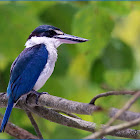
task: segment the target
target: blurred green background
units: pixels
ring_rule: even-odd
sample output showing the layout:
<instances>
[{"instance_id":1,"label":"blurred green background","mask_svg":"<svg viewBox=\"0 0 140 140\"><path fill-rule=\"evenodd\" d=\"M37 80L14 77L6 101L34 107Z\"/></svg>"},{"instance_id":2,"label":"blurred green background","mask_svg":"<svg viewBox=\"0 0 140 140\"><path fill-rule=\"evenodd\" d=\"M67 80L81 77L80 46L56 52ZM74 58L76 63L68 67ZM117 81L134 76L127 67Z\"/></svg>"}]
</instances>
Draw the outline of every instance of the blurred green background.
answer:
<instances>
[{"instance_id":1,"label":"blurred green background","mask_svg":"<svg viewBox=\"0 0 140 140\"><path fill-rule=\"evenodd\" d=\"M79 1L71 2L66 1L58 2L46 1L26 2L18 1L20 2L9 2L0 2L0 92L6 91L9 78L9 72L11 64L14 60L24 48L24 45L30 33L38 26L44 24L49 24L58 27L64 32L89 39L89 41L85 43L73 45L62 44L58 49L58 54L59 54L55 69L53 74L40 91L46 91L53 95L80 102L88 103L94 96L100 93L112 90L136 90L140 89L140 2L122 2L117 1L109 2ZM91 133L81 130L71 128L50 122L35 115L34 116L44 137L51 139L82 138ZM13 109L10 119L11 122L25 129L34 134L35 134L34 130L27 116L24 111L17 109ZM103 98L98 100L96 104L102 106L107 109L111 107L121 108L130 97L130 96L114 96ZM93 116L79 115L83 120L92 121L98 124L103 124L109 119L107 116L107 112L99 112L92 115ZM130 110L139 112L140 101L138 101ZM0 138L14 138L5 133L0 135ZM0 109L0 112L4 114L5 109Z\"/></svg>"}]
</instances>

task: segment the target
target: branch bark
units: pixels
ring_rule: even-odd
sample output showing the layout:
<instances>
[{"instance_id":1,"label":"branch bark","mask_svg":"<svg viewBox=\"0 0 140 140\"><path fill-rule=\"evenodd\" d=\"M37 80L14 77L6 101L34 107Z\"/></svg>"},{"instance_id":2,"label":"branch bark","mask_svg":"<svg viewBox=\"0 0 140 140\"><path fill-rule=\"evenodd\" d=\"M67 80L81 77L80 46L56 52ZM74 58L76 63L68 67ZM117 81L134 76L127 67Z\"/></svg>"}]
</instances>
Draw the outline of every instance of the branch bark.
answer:
<instances>
[{"instance_id":1,"label":"branch bark","mask_svg":"<svg viewBox=\"0 0 140 140\"><path fill-rule=\"evenodd\" d=\"M128 110L137 99L140 95L140 91L137 92L136 92L132 98L126 103L122 109L117 112L117 114L115 114L113 118L108 121L108 123L106 123L105 127L100 131L96 132L88 137L88 139L91 138L92 139L96 139L101 137L107 134L111 131L112 132L118 130L121 130L123 128L124 129L129 127L125 127L125 123L123 127L123 123L120 127L121 127L120 129L119 126L117 130L117 127L118 126L111 126L115 128L110 129L110 127L109 127L118 117L122 115L124 111ZM137 124L139 124L138 122Z\"/></svg>"},{"instance_id":2,"label":"branch bark","mask_svg":"<svg viewBox=\"0 0 140 140\"><path fill-rule=\"evenodd\" d=\"M73 115L72 117L63 115L51 109L42 106L46 106L46 105L52 108L54 107L54 109L70 113L85 114L91 114L95 111L101 110L99 109L101 108L94 105L90 105L85 103L80 103L72 101L67 100L62 98L50 95L48 95L44 94L46 95L41 95L38 101L38 107L35 102L36 100L36 96L34 95L30 96L26 103L26 97L24 97L20 98L20 99L15 106L17 108L24 109L22 110L26 110L28 109L29 111L34 113L40 116L41 117L53 122L63 125L84 130L91 132L95 132L96 126L96 124L91 122L85 121L78 118L73 118ZM108 134L111 135L120 137L133 138L140 138L140 131L138 130L136 134L136 130L130 129L125 129L127 130L120 131L118 130ZM6 107L7 105L7 99L6 95L4 95L0 94L0 106L2 107ZM132 135L130 135L130 131ZM59 104L60 102L60 106ZM65 106L66 104L66 108Z\"/></svg>"},{"instance_id":3,"label":"branch bark","mask_svg":"<svg viewBox=\"0 0 140 140\"><path fill-rule=\"evenodd\" d=\"M92 132L94 132L94 130L96 126L96 124L91 122L86 121L63 115L56 112L51 109L43 107L44 106L33 106L37 104L33 103L29 103L31 104L26 103L26 99L25 98L21 98L17 103L15 106L17 108L25 110L28 110L40 116L41 117L53 122L63 125L71 127L80 129ZM6 95L2 95L3 97L0 96L0 106L5 107L7 106L7 99ZM90 107L93 112L95 106L94 105L92 109L92 105L90 105L89 104L89 109ZM88 107L88 104L85 104L83 106L85 105L85 108ZM76 102L76 104L82 104L84 103L80 103ZM34 98L34 103L36 100L36 98ZM38 101L38 105L39 103L41 101ZM74 105L70 105L73 107L74 107ZM75 109L71 109L71 110L75 110L76 111ZM32 98L31 96L28 98ZM46 97L47 95L45 93ZM44 96L44 95L40 95L43 96ZM70 102L72 101L67 101ZM67 104L66 102L65 104Z\"/></svg>"},{"instance_id":4,"label":"branch bark","mask_svg":"<svg viewBox=\"0 0 140 140\"><path fill-rule=\"evenodd\" d=\"M60 114L54 111L44 107L37 106L32 108L29 107L30 110L34 113L45 119L49 120L49 121L57 123L63 125L71 127L80 129L92 132L94 132L95 127L96 129L96 124L91 122L86 121L79 119L78 119L71 117Z\"/></svg>"},{"instance_id":5,"label":"branch bark","mask_svg":"<svg viewBox=\"0 0 140 140\"><path fill-rule=\"evenodd\" d=\"M123 114L123 112L124 112L129 109L132 105L138 98L140 95L140 91L136 92L134 94L128 102L124 105L122 109L117 112L117 114L115 114L115 115L106 125L107 127L113 123L117 118Z\"/></svg>"},{"instance_id":6,"label":"branch bark","mask_svg":"<svg viewBox=\"0 0 140 140\"><path fill-rule=\"evenodd\" d=\"M135 93L135 91L111 91L103 93L102 93L95 96L90 102L90 104L93 104L94 105L96 100L102 97L106 97L112 95L134 95Z\"/></svg>"},{"instance_id":7,"label":"branch bark","mask_svg":"<svg viewBox=\"0 0 140 140\"><path fill-rule=\"evenodd\" d=\"M17 139L39 139L37 138L39 137L35 136L27 131L23 129L18 127L19 126L16 126L13 124L9 122L8 121L6 128L5 127L5 132L14 137ZM0 126L2 121L2 120L0 117Z\"/></svg>"},{"instance_id":8,"label":"branch bark","mask_svg":"<svg viewBox=\"0 0 140 140\"><path fill-rule=\"evenodd\" d=\"M36 122L35 121L30 111L26 110L26 113L31 122L31 123L33 126L37 135L39 139L43 139L43 137Z\"/></svg>"},{"instance_id":9,"label":"branch bark","mask_svg":"<svg viewBox=\"0 0 140 140\"><path fill-rule=\"evenodd\" d=\"M38 100L38 106L44 106L51 107L51 108L59 110L70 113L74 113L81 114L90 115L94 112L96 111L100 111L101 109L101 107L93 105L91 105L87 103L83 103L72 101L62 98L51 95L44 94L40 96ZM32 94L28 99L26 103L26 99L24 95L24 98L20 98L21 101L22 99L22 102L28 104L30 106L36 106L36 95ZM7 98L5 94L1 93L0 96L0 106L4 108L7 103Z\"/></svg>"},{"instance_id":10,"label":"branch bark","mask_svg":"<svg viewBox=\"0 0 140 140\"><path fill-rule=\"evenodd\" d=\"M124 131L121 132L120 130L121 130L131 127L135 126L140 124L140 118L139 118L137 119L136 119L132 121L125 123L114 126L109 126L111 127L106 128L106 126L103 127L104 133L100 133L100 131L95 133L96 134L93 134L85 138L86 139L95 139L99 137L101 137L105 135L112 134L114 134L115 131L120 131L116 133L122 133L123 132L126 136L126 131L128 131L127 134L130 133L130 129L128 129ZM140 131L135 130L134 132L135 136L135 137L133 135L133 138L138 138L140 137L140 132L138 135L138 131L139 133Z\"/></svg>"},{"instance_id":11,"label":"branch bark","mask_svg":"<svg viewBox=\"0 0 140 140\"><path fill-rule=\"evenodd\" d=\"M124 111L126 112L122 112L124 113L120 115L117 119L124 121L130 121L134 120L138 118L140 118L140 113L133 112L129 111ZM117 112L120 110L116 108L111 108L109 112L109 117L114 117Z\"/></svg>"},{"instance_id":12,"label":"branch bark","mask_svg":"<svg viewBox=\"0 0 140 140\"><path fill-rule=\"evenodd\" d=\"M53 115L52 112L48 112L48 109L46 108L43 109L37 106L35 109L36 110L32 109L34 113L35 113L41 117L45 118L46 119L50 118L49 119L49 120L63 125L76 128L83 130L85 130L91 132L95 132L96 127L97 128L95 123L92 123L87 121L81 120L67 116L60 114L54 111L53 110ZM135 138L140 139L140 132L139 130L129 129L125 129L127 130L119 131L120 130L116 131L115 131L109 134L110 135L119 137L130 138ZM53 118L55 120L52 120L52 116ZM48 114L47 116L45 115ZM103 126L102 128L104 128ZM50 119L51 117L51 120Z\"/></svg>"}]
</instances>

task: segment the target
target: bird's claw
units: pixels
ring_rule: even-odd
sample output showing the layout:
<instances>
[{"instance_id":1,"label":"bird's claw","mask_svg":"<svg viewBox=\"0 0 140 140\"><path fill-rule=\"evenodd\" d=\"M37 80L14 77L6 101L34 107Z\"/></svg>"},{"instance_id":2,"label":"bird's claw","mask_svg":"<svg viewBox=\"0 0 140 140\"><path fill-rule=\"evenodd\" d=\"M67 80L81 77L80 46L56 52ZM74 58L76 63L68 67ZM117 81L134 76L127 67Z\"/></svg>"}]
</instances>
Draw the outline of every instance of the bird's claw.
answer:
<instances>
[{"instance_id":1,"label":"bird's claw","mask_svg":"<svg viewBox=\"0 0 140 140\"><path fill-rule=\"evenodd\" d=\"M36 97L36 103L38 106L38 101L39 97L43 94L45 94L49 95L48 92L40 92L42 93L37 92Z\"/></svg>"},{"instance_id":2,"label":"bird's claw","mask_svg":"<svg viewBox=\"0 0 140 140\"><path fill-rule=\"evenodd\" d=\"M27 94L26 100L26 104L29 103L27 102L30 96L31 96L31 92L30 94Z\"/></svg>"},{"instance_id":3,"label":"bird's claw","mask_svg":"<svg viewBox=\"0 0 140 140\"><path fill-rule=\"evenodd\" d=\"M2 96L6 94L4 91L3 93L1 93Z\"/></svg>"},{"instance_id":4,"label":"bird's claw","mask_svg":"<svg viewBox=\"0 0 140 140\"><path fill-rule=\"evenodd\" d=\"M36 103L38 106L38 101L39 97L43 94L48 94L49 96L49 93L47 92L41 92L41 93L34 90L30 93L36 94Z\"/></svg>"}]
</instances>

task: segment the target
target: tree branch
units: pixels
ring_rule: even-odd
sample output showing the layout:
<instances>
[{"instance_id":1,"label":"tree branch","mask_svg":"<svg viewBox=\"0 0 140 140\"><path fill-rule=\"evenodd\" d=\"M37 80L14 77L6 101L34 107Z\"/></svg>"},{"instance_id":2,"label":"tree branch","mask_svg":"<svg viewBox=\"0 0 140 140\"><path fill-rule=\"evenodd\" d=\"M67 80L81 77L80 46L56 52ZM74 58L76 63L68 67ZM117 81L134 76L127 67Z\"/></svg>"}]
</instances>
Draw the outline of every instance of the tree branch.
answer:
<instances>
[{"instance_id":1,"label":"tree branch","mask_svg":"<svg viewBox=\"0 0 140 140\"><path fill-rule=\"evenodd\" d=\"M51 95L44 94L40 96L38 100L38 106L45 106L53 108L59 110L70 113L75 113L80 114L91 115L92 113L96 111L100 111L101 109L101 107L92 105L85 103L83 103L72 101L62 98ZM27 103L26 101L26 97L22 98L23 102L26 102L26 104L30 105L31 106L36 106L36 95L33 94L28 98ZM5 94L0 93L0 105L1 107L5 106L6 103L7 105L7 98ZM20 99L21 101L21 98Z\"/></svg>"},{"instance_id":2,"label":"tree branch","mask_svg":"<svg viewBox=\"0 0 140 140\"><path fill-rule=\"evenodd\" d=\"M115 116L110 120L108 122L105 126L104 129L100 130L102 131L96 132L88 137L91 137L89 138L95 139L99 138L105 135L106 134L108 134L108 128L110 131L110 127L109 126L122 114L124 114L122 113L131 107L131 106L136 100L140 95L140 91L138 91L138 93L137 91L135 95L134 93L134 96L126 103L122 109L117 112L117 114L115 114ZM120 130L119 127L118 129L114 129L116 130ZM112 131L113 133L113 129L111 129ZM114 127L116 128L115 125ZM126 128L125 126L124 129Z\"/></svg>"},{"instance_id":3,"label":"tree branch","mask_svg":"<svg viewBox=\"0 0 140 140\"><path fill-rule=\"evenodd\" d=\"M22 98L17 102L18 103L14 106L17 108L24 109L22 110L27 110L27 109L32 112L40 116L41 117L56 123L67 126L75 128L77 128L88 131L93 132L94 132L95 126L96 126L95 123L90 122L79 119L78 119L71 117L60 114L56 112L51 109L46 108L42 106L34 106L35 104L36 103L32 104L33 103L28 104L28 102L26 105L26 99ZM0 106L5 107L7 106L7 98L4 94L2 97L0 95ZM92 106L93 105L89 105L90 109L91 107L91 110L94 110L94 105L92 109ZM88 105L89 104L83 104L87 107L88 107ZM82 104L84 103L79 103L79 105ZM28 97L31 98L31 97L32 96ZM34 100L35 103L36 100ZM73 106L73 105L74 104L70 105ZM40 95L43 96L45 95ZM40 102L39 100L38 103ZM33 98L35 99L37 98ZM78 103L77 101L76 103Z\"/></svg>"},{"instance_id":4,"label":"tree branch","mask_svg":"<svg viewBox=\"0 0 140 140\"><path fill-rule=\"evenodd\" d=\"M86 114L90 114L96 110L99 110L96 107L96 106L83 103L80 103L71 101L61 98L50 95L41 95L38 101L38 105L42 105L40 106L36 106L35 100L36 102L36 96L32 95L33 96L30 96L27 103L26 102L26 98L24 97L20 98L20 99L15 106L17 108L24 109L22 110L26 110L28 109L29 111L34 113L40 116L41 117L53 122L63 125L84 130L91 132L95 132L96 124L91 122L85 121L80 119L67 116L60 114L57 112L51 109L42 106L46 106L48 104L49 107L55 107L55 109L57 109L61 111L61 107L63 112L64 109L66 113L68 111L66 110L67 108L69 113L73 112ZM110 135L122 137L131 138L140 138L140 133L138 130L135 134L136 130L130 129L125 129L127 130L120 131L116 131L112 133L108 134ZM7 99L6 95L4 95L0 94L0 106L2 107L6 107L7 105ZM58 101L61 105L56 106L55 103L58 104ZM65 105L69 107L67 107L63 106ZM134 136L130 135L130 131L132 135ZM76 109L75 106L74 106L76 103ZM45 101L47 98L47 102ZM53 99L53 101L50 100ZM80 109L78 108L79 106L80 108ZM88 111L86 110L87 108L88 110ZM82 107L83 105L83 109ZM76 111L77 110L79 111Z\"/></svg>"},{"instance_id":5,"label":"tree branch","mask_svg":"<svg viewBox=\"0 0 140 140\"><path fill-rule=\"evenodd\" d=\"M33 126L37 135L39 139L43 139L43 137L36 122L35 121L30 111L26 110L26 113L31 122L31 123Z\"/></svg>"},{"instance_id":6,"label":"tree branch","mask_svg":"<svg viewBox=\"0 0 140 140\"><path fill-rule=\"evenodd\" d=\"M120 120L125 121L129 121L136 120L134 119L140 118L140 113L133 112L129 111L124 111L126 112L122 112L124 113L117 118ZM112 117L116 116L115 115L119 110L120 109L112 108L111 108L109 112L109 116Z\"/></svg>"},{"instance_id":7,"label":"tree branch","mask_svg":"<svg viewBox=\"0 0 140 140\"><path fill-rule=\"evenodd\" d=\"M49 113L47 108L44 108L43 110L39 107L37 106L35 110L34 109L30 109L35 113L41 117L42 117L49 120L60 124L65 125L71 127L77 128L83 130L85 130L91 132L95 132L96 126L96 125L97 124L93 123L87 121L81 120L67 116L63 115L53 111L53 115L49 110ZM130 138L135 138L140 139L140 131L135 130L131 129L125 129L127 130L119 131L120 130L116 131L115 131L109 134L110 135L119 137ZM53 121L52 118L51 118L52 116L53 117ZM47 117L46 115L47 113ZM50 118L52 119L50 120L50 119ZM104 128L103 126L102 128Z\"/></svg>"},{"instance_id":8,"label":"tree branch","mask_svg":"<svg viewBox=\"0 0 140 140\"><path fill-rule=\"evenodd\" d=\"M70 113L69 113L55 109L50 109L52 110L59 113L63 113L69 116L75 118L83 120L81 118L74 114Z\"/></svg>"},{"instance_id":9,"label":"tree branch","mask_svg":"<svg viewBox=\"0 0 140 140\"><path fill-rule=\"evenodd\" d=\"M123 114L123 112L124 112L129 109L132 105L138 98L140 95L140 91L139 91L137 92L136 92L128 102L124 105L122 109L117 112L117 114L115 114L115 116L110 120L109 121L106 125L107 127L113 123L117 118Z\"/></svg>"},{"instance_id":10,"label":"tree branch","mask_svg":"<svg viewBox=\"0 0 140 140\"><path fill-rule=\"evenodd\" d=\"M27 131L23 129L18 127L19 126L16 126L13 124L9 122L8 121L6 128L5 127L5 132L14 137L17 139L39 139L37 138L39 137L35 136ZM2 120L0 117L0 126L2 121Z\"/></svg>"},{"instance_id":11,"label":"tree branch","mask_svg":"<svg viewBox=\"0 0 140 140\"><path fill-rule=\"evenodd\" d=\"M32 110L32 112L40 116L41 117L46 119L52 122L53 122L63 125L71 127L80 129L92 132L94 132L94 130L96 126L96 124L91 122L86 121L79 119L78 119L71 117L60 114L54 111L44 107L36 106L37 107L30 108L28 109Z\"/></svg>"},{"instance_id":12,"label":"tree branch","mask_svg":"<svg viewBox=\"0 0 140 140\"><path fill-rule=\"evenodd\" d=\"M96 100L99 98L104 97L106 97L112 95L134 95L135 93L135 91L110 91L108 92L99 94L94 97L90 102L90 104L93 104L94 105Z\"/></svg>"},{"instance_id":13,"label":"tree branch","mask_svg":"<svg viewBox=\"0 0 140 140\"><path fill-rule=\"evenodd\" d=\"M125 129L131 127L135 126L139 124L140 124L140 118L136 119L132 121L125 123L114 126L113 126L106 128L106 126L104 126L105 128L106 129L102 128L104 129L104 133L101 134L100 131L93 134L85 138L86 139L95 139L99 137L101 137L105 135L112 134L116 131L117 131ZM135 135L135 137L133 135L133 138L138 138L140 137L140 130L137 131L136 129L134 133ZM126 135L126 131L128 131L129 133L130 129L128 129L124 131L122 132L124 133L125 132ZM138 133L139 131L139 135ZM121 132L122 133L121 131L119 133Z\"/></svg>"},{"instance_id":14,"label":"tree branch","mask_svg":"<svg viewBox=\"0 0 140 140\"><path fill-rule=\"evenodd\" d=\"M86 103L82 103L68 100L63 98L51 95L45 94L44 94L40 96L38 100L38 106L44 106L51 107L51 108L59 110L70 113L74 113L81 114L90 115L94 112L96 111L100 111L101 109L101 107L92 105ZM33 105L33 103L36 107L36 105L35 101L36 97L33 93L29 99L28 98L28 103Z\"/></svg>"}]
</instances>

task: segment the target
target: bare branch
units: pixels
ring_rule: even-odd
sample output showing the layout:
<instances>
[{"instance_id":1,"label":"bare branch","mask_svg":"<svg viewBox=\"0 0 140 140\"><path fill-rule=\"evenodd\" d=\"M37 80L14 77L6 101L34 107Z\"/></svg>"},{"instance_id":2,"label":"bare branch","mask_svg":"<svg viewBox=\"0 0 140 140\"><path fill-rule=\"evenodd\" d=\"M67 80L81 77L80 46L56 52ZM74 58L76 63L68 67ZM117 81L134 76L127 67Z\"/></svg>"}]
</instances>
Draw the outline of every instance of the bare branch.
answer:
<instances>
[{"instance_id":1,"label":"bare branch","mask_svg":"<svg viewBox=\"0 0 140 140\"><path fill-rule=\"evenodd\" d=\"M31 123L33 126L35 130L37 135L39 138L39 139L43 139L43 137L36 122L35 121L30 111L26 110L26 113L31 122Z\"/></svg>"},{"instance_id":2,"label":"bare branch","mask_svg":"<svg viewBox=\"0 0 140 140\"><path fill-rule=\"evenodd\" d=\"M107 131L110 127L109 126L122 114L124 114L122 113L131 107L131 106L136 100L140 95L140 91L138 91L138 93L137 91L135 95L134 93L134 95L125 105L122 109L117 112L117 114L115 114L115 116L110 120L109 121L105 126L103 130L102 128L102 130L95 133L90 136L92 139L96 139L101 137L105 135L106 133L107 135Z\"/></svg>"},{"instance_id":3,"label":"bare branch","mask_svg":"<svg viewBox=\"0 0 140 140\"><path fill-rule=\"evenodd\" d=\"M74 118L60 114L50 109L46 108L42 106L31 106L30 104L26 104L26 100L24 99L20 99L16 105L15 107L18 108L20 108L24 110L28 110L27 109L32 112L40 116L41 117L51 121L57 123L71 127L77 128L88 131L94 132L95 124L95 123L90 122ZM0 102L0 106L6 107L7 103L7 99L3 94L3 100L0 98ZM3 101L2 103L1 101ZM91 104L90 106L92 106Z\"/></svg>"},{"instance_id":4,"label":"bare branch","mask_svg":"<svg viewBox=\"0 0 140 140\"><path fill-rule=\"evenodd\" d=\"M16 126L13 124L9 122L8 121L6 128L5 127L5 132L14 137L17 139L39 139L37 138L39 137L35 136L27 131L23 129L18 127L19 126ZM0 125L2 121L2 120L1 118L0 121Z\"/></svg>"},{"instance_id":5,"label":"bare branch","mask_svg":"<svg viewBox=\"0 0 140 140\"><path fill-rule=\"evenodd\" d=\"M106 124L107 127L113 123L119 116L123 114L123 112L129 109L132 105L138 98L140 95L140 91L136 92L130 100L126 103L122 109L118 111L116 115Z\"/></svg>"},{"instance_id":6,"label":"bare branch","mask_svg":"<svg viewBox=\"0 0 140 140\"><path fill-rule=\"evenodd\" d=\"M35 109L30 108L35 114L39 115L39 116L54 122L57 123L67 126L80 129L83 130L85 130L91 132L95 132L96 125L97 124L93 123L87 121L81 120L60 114L54 111L47 108L44 108L44 106L42 110L42 108L37 106L37 107L33 108ZM127 129L123 131L116 131L112 133L109 134L109 135L121 137L130 138L139 138L140 140L140 133L139 129L138 131L131 129Z\"/></svg>"},{"instance_id":7,"label":"bare branch","mask_svg":"<svg viewBox=\"0 0 140 140\"><path fill-rule=\"evenodd\" d=\"M132 121L121 124L114 126L113 126L106 128L106 126L104 126L103 131L104 129L104 133L100 134L102 133L100 131L93 134L85 138L88 139L95 139L101 137L105 135L112 134L117 131L121 130L135 126L140 124L140 118L139 118L137 119L136 119ZM137 130L134 132L138 135L135 135L138 137L134 137L132 138L136 138L140 137ZM122 131L118 132L120 133ZM130 130L129 128L128 131ZM126 134L126 131L125 132Z\"/></svg>"},{"instance_id":8,"label":"bare branch","mask_svg":"<svg viewBox=\"0 0 140 140\"><path fill-rule=\"evenodd\" d=\"M101 107L92 105L85 103L83 103L72 101L62 98L50 95L44 94L40 96L38 100L38 106L46 106L59 110L66 112L71 113L83 114L90 115L94 112L96 111L100 111L101 109ZM7 96L2 93L0 93L0 107L4 107L7 103ZM31 95L31 97L30 95L26 104L30 105L31 106L36 106L36 95ZM21 98L19 99L23 101L24 104L26 102L26 98Z\"/></svg>"},{"instance_id":9,"label":"bare branch","mask_svg":"<svg viewBox=\"0 0 140 140\"><path fill-rule=\"evenodd\" d=\"M25 110L27 109L32 112L40 116L41 117L56 123L67 126L80 129L83 130L89 131L90 132L94 132L96 127L96 124L91 122L86 121L71 117L60 114L56 112L51 109L46 108L42 106L35 106L36 104L35 105L36 96L31 96L33 97L29 97L29 103L26 103L26 99L25 98L21 98L18 102L15 107L18 108ZM136 130L130 129L129 130L129 131L127 130L122 131L126 134L124 134L118 131L113 132L113 135L111 132L110 135L112 135L121 137L132 138L136 138L134 137L140 138L140 133L138 130L135 134ZM2 107L6 107L7 105L7 97L4 95L0 96L0 106ZM85 105L85 106L90 108L91 108L92 111L88 111L88 113L93 111L95 106L94 105L92 109L92 105L88 106L88 104ZM45 98L41 102L46 99L46 97L50 97L45 95ZM41 105L44 104L46 105L46 101L45 103L40 103ZM38 103L40 102L40 98L43 98L41 97L40 96ZM76 109L70 109L73 110L76 112ZM85 113L87 111L83 111L83 110L81 111ZM129 133L131 130L131 134L133 134L133 136ZM50 103L51 105L49 106L53 106L52 103ZM53 96L49 95L52 97L49 99L53 98ZM60 104L62 104L60 99ZM70 105L71 106L73 107L73 105ZM57 100L59 98L58 96ZM74 103L70 101L72 103L70 104ZM43 96L44 96L44 95L40 95ZM83 103L78 103L81 104ZM60 108L62 107L57 107ZM54 97L55 98L55 95ZM33 99L30 99L31 98ZM67 100L66 101L67 103ZM63 105L64 107L64 104Z\"/></svg>"},{"instance_id":10,"label":"bare branch","mask_svg":"<svg viewBox=\"0 0 140 140\"><path fill-rule=\"evenodd\" d=\"M140 113L133 112L129 111L124 111L126 112L122 112L124 113L117 118L120 120L125 121L129 121L136 120L134 119L140 118ZM111 108L109 112L109 116L112 117L116 116L115 115L119 110L120 109L112 108Z\"/></svg>"},{"instance_id":11,"label":"bare branch","mask_svg":"<svg viewBox=\"0 0 140 140\"><path fill-rule=\"evenodd\" d=\"M91 122L86 121L74 118L60 114L50 109L43 107L37 106L32 108L28 107L33 113L34 113L40 116L41 117L53 122L63 125L71 127L80 129L92 132L94 132L94 130L96 126L96 124Z\"/></svg>"},{"instance_id":12,"label":"bare branch","mask_svg":"<svg viewBox=\"0 0 140 140\"><path fill-rule=\"evenodd\" d=\"M63 111L58 110L54 109L50 109L52 110L59 113L63 113L69 116L75 118L83 120L81 118L74 114L65 112Z\"/></svg>"},{"instance_id":13,"label":"bare branch","mask_svg":"<svg viewBox=\"0 0 140 140\"><path fill-rule=\"evenodd\" d=\"M134 95L135 93L135 91L110 91L108 92L99 94L94 97L90 102L90 104L93 104L94 105L96 100L99 98L104 97L106 97L112 95Z\"/></svg>"},{"instance_id":14,"label":"bare branch","mask_svg":"<svg viewBox=\"0 0 140 140\"><path fill-rule=\"evenodd\" d=\"M70 113L74 113L81 114L91 115L93 112L101 110L101 107L96 106L85 103L83 103L72 101L62 98L51 95L45 94L44 94L40 96L38 100L38 106L45 106L53 108L59 110ZM28 103L33 106L33 105L36 106L35 99L36 99L36 95L31 95L28 100Z\"/></svg>"},{"instance_id":15,"label":"bare branch","mask_svg":"<svg viewBox=\"0 0 140 140\"><path fill-rule=\"evenodd\" d=\"M140 139L140 130L128 129L124 129L126 130L118 130L110 133L107 135L112 135L113 136L126 138L133 139Z\"/></svg>"}]
</instances>

